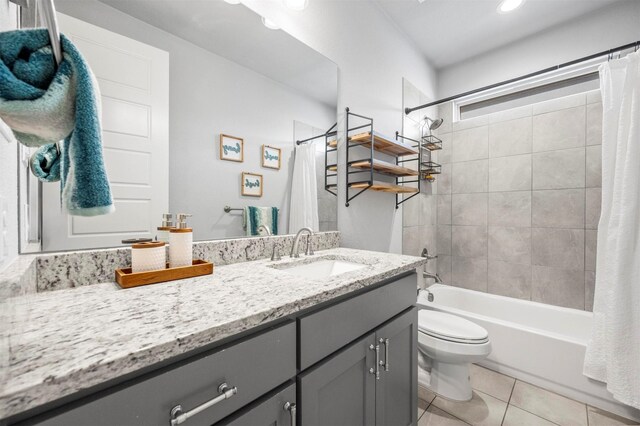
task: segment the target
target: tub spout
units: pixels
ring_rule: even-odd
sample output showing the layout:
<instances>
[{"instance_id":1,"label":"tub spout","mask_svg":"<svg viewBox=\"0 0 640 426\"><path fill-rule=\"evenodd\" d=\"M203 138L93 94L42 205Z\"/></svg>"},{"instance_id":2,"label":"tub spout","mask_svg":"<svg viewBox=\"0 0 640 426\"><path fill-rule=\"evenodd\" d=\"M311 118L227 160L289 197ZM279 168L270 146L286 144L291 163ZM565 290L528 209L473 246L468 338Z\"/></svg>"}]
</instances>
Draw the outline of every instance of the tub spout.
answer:
<instances>
[{"instance_id":1,"label":"tub spout","mask_svg":"<svg viewBox=\"0 0 640 426\"><path fill-rule=\"evenodd\" d=\"M423 272L423 277L426 278L434 279L436 283L442 283L442 281L438 274L437 273Z\"/></svg>"}]
</instances>

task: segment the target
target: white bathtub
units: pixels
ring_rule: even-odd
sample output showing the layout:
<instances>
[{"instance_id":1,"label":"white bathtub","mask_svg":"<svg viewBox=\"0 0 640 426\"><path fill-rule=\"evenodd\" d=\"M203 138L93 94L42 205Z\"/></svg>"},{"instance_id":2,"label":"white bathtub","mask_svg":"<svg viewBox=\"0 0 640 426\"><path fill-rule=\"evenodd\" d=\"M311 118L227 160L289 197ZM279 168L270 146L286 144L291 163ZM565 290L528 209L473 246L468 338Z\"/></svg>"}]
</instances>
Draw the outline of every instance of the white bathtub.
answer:
<instances>
[{"instance_id":1,"label":"white bathtub","mask_svg":"<svg viewBox=\"0 0 640 426\"><path fill-rule=\"evenodd\" d=\"M585 403L640 421L640 411L621 404L613 399L602 383L589 379L582 374L583 361L592 323L592 314L588 312L478 292L439 284L428 287L434 296L434 302L428 302L426 292L421 292L418 301L420 307L447 312L464 317L482 326L488 331L493 350L490 356L480 364L489 368Z\"/></svg>"}]
</instances>

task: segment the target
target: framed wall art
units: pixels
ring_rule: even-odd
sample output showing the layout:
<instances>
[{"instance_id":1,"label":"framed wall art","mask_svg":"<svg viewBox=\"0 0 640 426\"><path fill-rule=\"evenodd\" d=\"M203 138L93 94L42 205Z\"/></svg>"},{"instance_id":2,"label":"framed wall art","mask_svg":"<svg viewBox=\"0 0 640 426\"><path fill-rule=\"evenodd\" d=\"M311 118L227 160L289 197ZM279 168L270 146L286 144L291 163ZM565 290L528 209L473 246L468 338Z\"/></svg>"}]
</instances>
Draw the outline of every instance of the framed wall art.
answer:
<instances>
[{"instance_id":1,"label":"framed wall art","mask_svg":"<svg viewBox=\"0 0 640 426\"><path fill-rule=\"evenodd\" d=\"M242 191L242 195L246 196L261 197L263 194L263 175L259 174L243 172L241 178L242 180L241 185Z\"/></svg>"},{"instance_id":2,"label":"framed wall art","mask_svg":"<svg viewBox=\"0 0 640 426\"><path fill-rule=\"evenodd\" d=\"M244 142L242 138L240 138L224 134L220 134L220 159L228 161L243 162L244 158Z\"/></svg>"},{"instance_id":3,"label":"framed wall art","mask_svg":"<svg viewBox=\"0 0 640 426\"><path fill-rule=\"evenodd\" d=\"M266 145L262 145L262 167L276 169L280 170L281 166L281 149Z\"/></svg>"}]
</instances>

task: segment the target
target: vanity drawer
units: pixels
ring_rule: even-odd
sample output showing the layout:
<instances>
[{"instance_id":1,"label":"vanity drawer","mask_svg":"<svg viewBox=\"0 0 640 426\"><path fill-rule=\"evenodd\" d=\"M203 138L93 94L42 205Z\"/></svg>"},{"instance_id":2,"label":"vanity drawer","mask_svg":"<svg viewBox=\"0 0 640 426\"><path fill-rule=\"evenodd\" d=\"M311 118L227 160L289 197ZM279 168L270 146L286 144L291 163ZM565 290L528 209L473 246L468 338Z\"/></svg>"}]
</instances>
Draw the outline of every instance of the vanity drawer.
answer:
<instances>
[{"instance_id":1,"label":"vanity drawer","mask_svg":"<svg viewBox=\"0 0 640 426\"><path fill-rule=\"evenodd\" d=\"M292 416L296 416L297 411L296 400L296 383L291 383L271 393L260 400L216 424L215 426L284 426L292 424Z\"/></svg>"},{"instance_id":2,"label":"vanity drawer","mask_svg":"<svg viewBox=\"0 0 640 426\"><path fill-rule=\"evenodd\" d=\"M89 402L83 401L82 405L41 421L36 420L35 424L50 425L121 425L169 425L171 409L180 403L184 413L219 396L218 386L226 382L230 388L237 387L237 393L194 415L182 423L186 426L211 425L279 386L296 375L296 330L294 321L243 341L167 371L162 371L153 377L123 388Z\"/></svg>"},{"instance_id":3,"label":"vanity drawer","mask_svg":"<svg viewBox=\"0 0 640 426\"><path fill-rule=\"evenodd\" d=\"M415 304L417 299L417 276L415 273L396 280L370 291L298 319L299 333L299 369L302 371L411 306Z\"/></svg>"}]
</instances>

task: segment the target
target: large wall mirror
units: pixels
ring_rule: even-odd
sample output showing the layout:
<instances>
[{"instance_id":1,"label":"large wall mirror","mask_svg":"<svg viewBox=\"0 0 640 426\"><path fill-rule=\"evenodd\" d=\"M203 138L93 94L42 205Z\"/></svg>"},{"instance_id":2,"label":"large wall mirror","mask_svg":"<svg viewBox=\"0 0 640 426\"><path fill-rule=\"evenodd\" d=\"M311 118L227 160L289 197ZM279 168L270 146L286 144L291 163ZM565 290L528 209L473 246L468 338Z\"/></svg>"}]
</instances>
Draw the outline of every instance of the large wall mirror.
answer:
<instances>
[{"instance_id":1,"label":"large wall mirror","mask_svg":"<svg viewBox=\"0 0 640 426\"><path fill-rule=\"evenodd\" d=\"M279 235L298 231L288 228L295 141L323 134L336 123L337 67L333 62L263 19L245 6L221 0L194 1L136 0L56 0L60 31L69 36L89 62L97 78L101 93L104 155L116 209L114 214L96 217L71 217L61 209L59 183L40 183L28 172L29 149L20 148L20 217L21 252L70 250L120 246L126 238L154 238L165 213L189 213L195 241L245 236L242 207L251 206L279 208ZM324 190L324 137L310 143L316 145L319 230L336 230L336 198ZM260 194L242 187L242 173L263 178Z\"/></svg>"}]
</instances>

